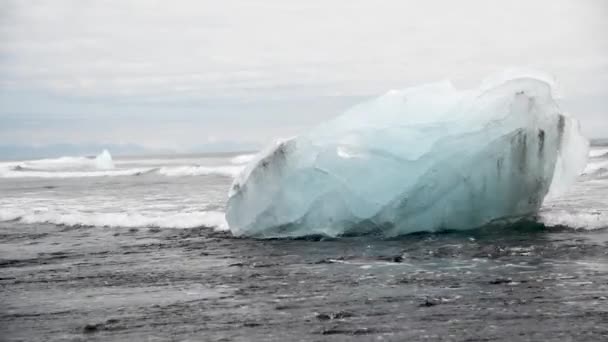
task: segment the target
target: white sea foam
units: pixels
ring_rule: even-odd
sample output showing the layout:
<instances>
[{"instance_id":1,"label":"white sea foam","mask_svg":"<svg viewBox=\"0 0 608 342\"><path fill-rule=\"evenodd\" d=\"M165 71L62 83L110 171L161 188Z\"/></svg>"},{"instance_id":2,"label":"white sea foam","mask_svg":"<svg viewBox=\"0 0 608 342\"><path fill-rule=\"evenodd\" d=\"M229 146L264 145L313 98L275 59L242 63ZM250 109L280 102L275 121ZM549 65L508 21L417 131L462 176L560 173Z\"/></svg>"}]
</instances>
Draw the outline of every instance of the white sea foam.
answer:
<instances>
[{"instance_id":1,"label":"white sea foam","mask_svg":"<svg viewBox=\"0 0 608 342\"><path fill-rule=\"evenodd\" d=\"M77 178L100 177L133 176L156 173L163 176L174 177L214 175L233 177L241 171L242 166L219 166L215 167L197 166L177 166L175 167L147 168L141 168L119 169L103 171L68 171L64 172L54 171L28 171L9 169L0 169L0 178Z\"/></svg>"},{"instance_id":2,"label":"white sea foam","mask_svg":"<svg viewBox=\"0 0 608 342\"><path fill-rule=\"evenodd\" d=\"M22 210L16 209L6 208L8 209L4 209L0 210L0 220L1 222L17 220L18 219L23 215L23 211Z\"/></svg>"},{"instance_id":3,"label":"white sea foam","mask_svg":"<svg viewBox=\"0 0 608 342\"><path fill-rule=\"evenodd\" d=\"M51 159L5 162L0 163L0 178L72 178L95 177L134 176L145 174L155 174L172 177L215 175L230 177L234 177L244 168L246 163L255 158L256 154L242 154L231 159L224 157L200 157L141 159L122 159L115 162L108 151L105 150L95 158L81 157L63 157Z\"/></svg>"},{"instance_id":4,"label":"white sea foam","mask_svg":"<svg viewBox=\"0 0 608 342\"><path fill-rule=\"evenodd\" d=\"M133 169L112 170L86 171L66 171L62 172L58 171L26 171L10 169L0 169L0 178L77 178L100 177L131 176L139 175L157 170L153 168L135 168Z\"/></svg>"},{"instance_id":5,"label":"white sea foam","mask_svg":"<svg viewBox=\"0 0 608 342\"><path fill-rule=\"evenodd\" d=\"M132 167L133 165L137 166L154 167L173 166L196 165L200 165L210 161L221 161L227 158L201 157L178 156L180 157L171 156L167 157L145 158L133 158L115 159L113 164L117 167ZM227 160L224 164L228 164Z\"/></svg>"},{"instance_id":6,"label":"white sea foam","mask_svg":"<svg viewBox=\"0 0 608 342\"><path fill-rule=\"evenodd\" d=\"M14 164L6 166L0 166L0 178L77 178L100 177L135 176L146 174L156 174L169 177L200 176L209 175L216 175L230 177L236 176L242 169L243 165L207 166L178 166L156 167L141 167L120 169L102 170L78 171L48 171L20 168L15 168Z\"/></svg>"},{"instance_id":7,"label":"white sea foam","mask_svg":"<svg viewBox=\"0 0 608 342\"><path fill-rule=\"evenodd\" d=\"M589 155L591 158L595 158L604 156L608 156L608 148L600 148L598 149L591 149L589 153Z\"/></svg>"},{"instance_id":8,"label":"white sea foam","mask_svg":"<svg viewBox=\"0 0 608 342\"><path fill-rule=\"evenodd\" d=\"M550 210L552 211L543 212L539 213L540 221L549 226L561 226L573 228L577 228L591 230L595 229L608 228L608 212L602 211L582 211L570 212L562 210L558 211Z\"/></svg>"},{"instance_id":9,"label":"white sea foam","mask_svg":"<svg viewBox=\"0 0 608 342\"><path fill-rule=\"evenodd\" d=\"M24 161L11 165L25 169L32 170L56 171L59 170L69 170L96 169L96 159L81 157L66 157L68 156L51 159L44 159Z\"/></svg>"},{"instance_id":10,"label":"white sea foam","mask_svg":"<svg viewBox=\"0 0 608 342\"><path fill-rule=\"evenodd\" d=\"M163 167L158 170L158 173L165 176L176 177L189 176L216 175L232 177L236 176L242 169L242 166L217 166L213 167L203 166L181 166L179 167Z\"/></svg>"},{"instance_id":11,"label":"white sea foam","mask_svg":"<svg viewBox=\"0 0 608 342\"><path fill-rule=\"evenodd\" d=\"M166 213L160 212L152 213L130 212L122 212L114 213L73 211L69 212L56 210L29 210L9 208L0 210L0 221L14 221L31 224L34 223L48 223L61 225L74 226L121 227L133 228L140 227L181 228L209 227L219 231L228 229L224 216L224 212L214 211L184 212L172 212Z\"/></svg>"},{"instance_id":12,"label":"white sea foam","mask_svg":"<svg viewBox=\"0 0 608 342\"><path fill-rule=\"evenodd\" d=\"M588 163L583 173L589 175L595 174L596 173L601 170L608 170L608 160L600 160L602 161Z\"/></svg>"},{"instance_id":13,"label":"white sea foam","mask_svg":"<svg viewBox=\"0 0 608 342\"><path fill-rule=\"evenodd\" d=\"M51 159L43 159L9 163L3 163L5 167L9 167L20 170L29 171L82 171L105 170L109 170L114 169L113 159L107 150L105 150L94 158L82 157L63 157Z\"/></svg>"},{"instance_id":14,"label":"white sea foam","mask_svg":"<svg viewBox=\"0 0 608 342\"><path fill-rule=\"evenodd\" d=\"M257 155L258 154L242 154L244 155L239 155L231 159L231 163L234 164L244 164L248 163L254 159Z\"/></svg>"}]
</instances>

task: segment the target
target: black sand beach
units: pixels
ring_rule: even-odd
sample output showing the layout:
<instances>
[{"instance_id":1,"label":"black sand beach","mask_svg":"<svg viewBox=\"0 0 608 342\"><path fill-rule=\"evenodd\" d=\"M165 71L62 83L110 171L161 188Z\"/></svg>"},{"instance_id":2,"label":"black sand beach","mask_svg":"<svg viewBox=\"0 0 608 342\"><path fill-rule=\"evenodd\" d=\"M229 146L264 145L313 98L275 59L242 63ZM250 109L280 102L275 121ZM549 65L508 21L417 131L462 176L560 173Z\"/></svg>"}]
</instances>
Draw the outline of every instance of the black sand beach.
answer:
<instances>
[{"instance_id":1,"label":"black sand beach","mask_svg":"<svg viewBox=\"0 0 608 342\"><path fill-rule=\"evenodd\" d=\"M228 234L204 228L184 229L67 227L47 224L4 223L0 225L1 273L0 279L1 293L0 331L3 341L338 341L599 341L608 340L608 230L578 231L532 225L489 231L412 235L392 240L382 240L366 237L319 241L305 240L257 240L233 238Z\"/></svg>"}]
</instances>

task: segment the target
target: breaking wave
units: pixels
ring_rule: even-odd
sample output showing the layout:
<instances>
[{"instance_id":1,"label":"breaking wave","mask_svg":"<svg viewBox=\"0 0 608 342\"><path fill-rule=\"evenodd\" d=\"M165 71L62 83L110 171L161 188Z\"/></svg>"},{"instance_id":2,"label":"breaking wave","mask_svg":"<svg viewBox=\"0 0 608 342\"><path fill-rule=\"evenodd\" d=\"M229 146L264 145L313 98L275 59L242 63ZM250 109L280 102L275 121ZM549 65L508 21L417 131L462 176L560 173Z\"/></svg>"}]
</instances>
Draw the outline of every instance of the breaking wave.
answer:
<instances>
[{"instance_id":1,"label":"breaking wave","mask_svg":"<svg viewBox=\"0 0 608 342\"><path fill-rule=\"evenodd\" d=\"M142 168L140 169L127 169L119 170L97 171L67 171L63 172L53 171L41 171L17 169L18 170L4 170L0 171L0 178L77 178L100 177L131 176L135 176L151 172L155 169L148 169Z\"/></svg>"},{"instance_id":2,"label":"breaking wave","mask_svg":"<svg viewBox=\"0 0 608 342\"><path fill-rule=\"evenodd\" d=\"M608 212L603 211L577 212L571 212L563 210L558 211L550 210L545 212L541 211L538 217L539 221L549 227L554 227L558 226L579 229L593 230L598 229L608 228Z\"/></svg>"},{"instance_id":3,"label":"breaking wave","mask_svg":"<svg viewBox=\"0 0 608 342\"><path fill-rule=\"evenodd\" d=\"M45 159L29 161L7 162L0 163L0 178L76 178L130 176L139 176L147 174L154 174L171 177L215 175L229 177L234 177L243 169L244 165L255 156L250 154L237 156L230 160L230 165L215 165L211 166L195 165L175 165L176 162L190 162L194 160L149 160L121 161L117 163L125 168L118 168L108 151L104 151L96 157L62 157L54 159ZM129 164L136 164L129 167L124 167Z\"/></svg>"},{"instance_id":4,"label":"breaking wave","mask_svg":"<svg viewBox=\"0 0 608 342\"><path fill-rule=\"evenodd\" d=\"M0 212L0 221L15 221L21 223L31 224L36 223L47 223L59 225L77 226L115 227L138 228L152 227L165 228L189 228L204 227L213 228L219 231L228 229L223 212L215 211L156 213L102 213L82 212L78 211L70 212L63 212L52 210L35 210L29 211L18 209L2 209Z\"/></svg>"},{"instance_id":5,"label":"breaking wave","mask_svg":"<svg viewBox=\"0 0 608 342\"><path fill-rule=\"evenodd\" d=\"M0 178L77 178L100 177L133 176L139 176L147 174L156 174L164 176L173 177L193 176L214 175L232 177L239 173L242 168L234 166L220 166L216 167L194 166L181 166L178 167L142 168L121 169L102 171L67 171L63 172L51 171L15 170L0 170Z\"/></svg>"},{"instance_id":6,"label":"breaking wave","mask_svg":"<svg viewBox=\"0 0 608 342\"><path fill-rule=\"evenodd\" d=\"M258 155L256 154L242 154L244 155L239 155L231 159L231 163L234 164L245 164L250 162Z\"/></svg>"},{"instance_id":7,"label":"breaking wave","mask_svg":"<svg viewBox=\"0 0 608 342\"><path fill-rule=\"evenodd\" d=\"M600 160L602 161L588 163L583 173L585 175L598 176L608 172L608 160Z\"/></svg>"},{"instance_id":8,"label":"breaking wave","mask_svg":"<svg viewBox=\"0 0 608 342\"><path fill-rule=\"evenodd\" d=\"M592 149L589 154L589 157L593 158L608 157L608 148L600 148L598 149Z\"/></svg>"},{"instance_id":9,"label":"breaking wave","mask_svg":"<svg viewBox=\"0 0 608 342\"><path fill-rule=\"evenodd\" d=\"M223 176L234 177L242 170L242 166L218 166L214 167L198 166L182 166L180 167L163 167L158 169L157 172L162 175L167 176L173 177L190 176L213 175L218 175Z\"/></svg>"},{"instance_id":10,"label":"breaking wave","mask_svg":"<svg viewBox=\"0 0 608 342\"><path fill-rule=\"evenodd\" d=\"M0 167L8 168L14 171L54 172L55 171L72 171L77 172L88 171L111 170L115 168L112 157L108 151L105 150L95 157L63 157L52 159L45 159L15 162L7 162L0 164Z\"/></svg>"}]
</instances>

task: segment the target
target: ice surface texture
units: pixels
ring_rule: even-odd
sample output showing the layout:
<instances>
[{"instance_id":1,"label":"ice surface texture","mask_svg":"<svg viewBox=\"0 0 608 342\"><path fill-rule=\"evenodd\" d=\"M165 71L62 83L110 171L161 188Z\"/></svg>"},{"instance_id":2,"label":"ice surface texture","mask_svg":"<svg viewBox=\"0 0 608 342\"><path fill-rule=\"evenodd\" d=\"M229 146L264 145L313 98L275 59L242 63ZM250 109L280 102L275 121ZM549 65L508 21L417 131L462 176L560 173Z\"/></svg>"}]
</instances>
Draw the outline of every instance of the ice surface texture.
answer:
<instances>
[{"instance_id":1,"label":"ice surface texture","mask_svg":"<svg viewBox=\"0 0 608 342\"><path fill-rule=\"evenodd\" d=\"M333 236L374 232L392 236L419 231L433 231L445 229L468 229L535 213L549 193L554 195L565 189L585 167L588 151L588 141L580 135L578 122L560 111L552 94L552 84L545 79L527 74L498 77L475 90L457 90L448 81L394 91L362 104L300 136L280 142L259 154L234 181L229 194L226 217L233 234L260 237L288 237L318 234Z\"/></svg>"}]
</instances>

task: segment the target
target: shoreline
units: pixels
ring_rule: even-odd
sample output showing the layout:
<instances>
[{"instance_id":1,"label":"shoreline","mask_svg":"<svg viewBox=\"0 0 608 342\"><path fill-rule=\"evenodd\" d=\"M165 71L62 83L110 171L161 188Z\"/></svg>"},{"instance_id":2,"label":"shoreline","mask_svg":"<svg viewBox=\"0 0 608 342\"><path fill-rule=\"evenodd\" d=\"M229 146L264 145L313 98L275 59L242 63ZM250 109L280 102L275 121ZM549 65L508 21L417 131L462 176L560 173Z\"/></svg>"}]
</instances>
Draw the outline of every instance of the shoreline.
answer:
<instances>
[{"instance_id":1,"label":"shoreline","mask_svg":"<svg viewBox=\"0 0 608 342\"><path fill-rule=\"evenodd\" d=\"M321 241L293 240L252 240L202 228L183 229L64 227L47 224L28 225L2 222L0 226L2 305L0 329L6 341L157 340L224 341L269 340L274 341L295 340L476 340L519 341L532 340L561 341L565 340L597 341L608 337L608 298L608 230L586 231L509 231L486 235L474 232L454 234L421 234L393 240L375 240L352 238Z\"/></svg>"}]
</instances>

